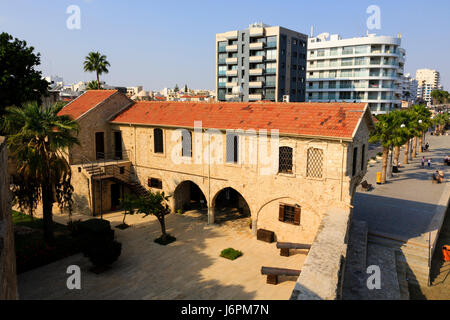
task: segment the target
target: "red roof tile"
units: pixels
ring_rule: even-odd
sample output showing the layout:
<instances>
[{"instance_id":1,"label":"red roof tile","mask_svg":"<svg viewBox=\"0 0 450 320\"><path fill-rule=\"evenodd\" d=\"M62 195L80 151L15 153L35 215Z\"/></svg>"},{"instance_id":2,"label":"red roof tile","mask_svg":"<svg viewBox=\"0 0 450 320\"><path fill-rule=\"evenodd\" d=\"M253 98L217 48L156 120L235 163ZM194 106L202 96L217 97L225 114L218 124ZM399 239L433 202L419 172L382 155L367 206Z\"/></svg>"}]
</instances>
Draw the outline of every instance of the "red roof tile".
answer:
<instances>
[{"instance_id":1,"label":"red roof tile","mask_svg":"<svg viewBox=\"0 0 450 320\"><path fill-rule=\"evenodd\" d=\"M82 115L102 102L117 92L117 90L89 90L71 102L66 105L58 114L61 115L69 115L73 117L73 119L78 119Z\"/></svg>"},{"instance_id":2,"label":"red roof tile","mask_svg":"<svg viewBox=\"0 0 450 320\"><path fill-rule=\"evenodd\" d=\"M194 128L194 121L202 121L202 128L255 130L262 129L278 129L280 133L345 138L352 138L355 129L367 106L363 103L227 103L164 102L138 102L115 117L111 122L183 127Z\"/></svg>"}]
</instances>

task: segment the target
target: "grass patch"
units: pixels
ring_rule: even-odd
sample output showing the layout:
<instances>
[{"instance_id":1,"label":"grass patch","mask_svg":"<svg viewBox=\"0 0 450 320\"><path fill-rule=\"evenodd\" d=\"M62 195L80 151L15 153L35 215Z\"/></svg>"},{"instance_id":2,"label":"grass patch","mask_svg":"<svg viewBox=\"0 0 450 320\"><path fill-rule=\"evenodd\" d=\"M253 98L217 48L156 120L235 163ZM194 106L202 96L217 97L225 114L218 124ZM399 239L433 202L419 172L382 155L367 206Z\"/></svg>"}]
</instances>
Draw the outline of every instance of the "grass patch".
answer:
<instances>
[{"instance_id":1,"label":"grass patch","mask_svg":"<svg viewBox=\"0 0 450 320\"><path fill-rule=\"evenodd\" d=\"M230 260L234 260L243 255L243 254L241 251L233 249L234 248L228 248L221 251L220 256L226 258Z\"/></svg>"},{"instance_id":2,"label":"grass patch","mask_svg":"<svg viewBox=\"0 0 450 320\"><path fill-rule=\"evenodd\" d=\"M73 237L67 226L56 223L53 224L55 240L53 244L47 244L43 238L43 223L42 219L36 218L13 210L13 222L17 230L24 226L28 232L15 232L15 244L17 272L20 273L42 266L61 259L80 252L80 247Z\"/></svg>"}]
</instances>

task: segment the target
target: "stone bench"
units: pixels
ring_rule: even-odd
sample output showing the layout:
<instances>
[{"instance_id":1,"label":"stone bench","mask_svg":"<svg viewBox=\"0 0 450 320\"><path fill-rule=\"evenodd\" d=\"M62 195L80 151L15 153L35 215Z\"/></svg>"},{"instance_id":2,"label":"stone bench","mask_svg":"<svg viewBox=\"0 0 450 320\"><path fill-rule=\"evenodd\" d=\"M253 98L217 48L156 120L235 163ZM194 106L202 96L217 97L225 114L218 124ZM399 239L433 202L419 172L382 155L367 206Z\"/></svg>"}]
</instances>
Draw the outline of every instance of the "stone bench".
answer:
<instances>
[{"instance_id":1,"label":"stone bench","mask_svg":"<svg viewBox=\"0 0 450 320\"><path fill-rule=\"evenodd\" d=\"M266 283L275 285L278 284L278 276L299 276L301 272L300 270L288 269L283 268L265 267L263 266L261 269L261 274L263 275L267 275L267 278Z\"/></svg>"},{"instance_id":2,"label":"stone bench","mask_svg":"<svg viewBox=\"0 0 450 320\"><path fill-rule=\"evenodd\" d=\"M289 249L304 249L308 250L312 247L311 246L310 244L290 243L286 242L277 242L277 246L276 244L277 249L281 249L280 251L280 255L288 257L290 255L289 253Z\"/></svg>"}]
</instances>

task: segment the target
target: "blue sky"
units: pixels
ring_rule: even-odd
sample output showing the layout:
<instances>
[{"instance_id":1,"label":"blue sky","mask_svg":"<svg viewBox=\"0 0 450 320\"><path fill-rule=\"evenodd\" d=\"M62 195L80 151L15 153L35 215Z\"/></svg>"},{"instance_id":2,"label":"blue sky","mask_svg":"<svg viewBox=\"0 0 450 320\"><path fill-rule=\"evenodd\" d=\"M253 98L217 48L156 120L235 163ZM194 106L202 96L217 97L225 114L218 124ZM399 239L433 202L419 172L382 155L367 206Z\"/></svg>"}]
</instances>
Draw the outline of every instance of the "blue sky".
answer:
<instances>
[{"instance_id":1,"label":"blue sky","mask_svg":"<svg viewBox=\"0 0 450 320\"><path fill-rule=\"evenodd\" d=\"M306 0L270 0L228 0L224 1L208 0L168 0L164 1L118 0L27 0L0 0L0 29L26 41L41 53L41 69L45 75L60 75L67 82L95 79L95 75L83 72L82 63L88 51L97 50L106 55L111 64L110 73L102 77L109 84L126 86L143 85L146 90L154 90L186 84L190 87L214 89L215 65L215 34L229 30L242 29L254 22L261 21L270 25L280 25L309 35L312 24L316 34L324 32L338 33L345 37L362 36L366 31L367 10L368 5L378 5L381 9L381 29L375 32L381 35L403 35L402 46L408 51L405 71L414 74L417 68L431 68L440 70L443 87L450 90L450 43L449 39L450 23L450 0L409 1L405 0L376 1L354 0ZM70 30L65 26L69 15L65 12L69 5L78 5L81 10L81 30Z\"/></svg>"}]
</instances>

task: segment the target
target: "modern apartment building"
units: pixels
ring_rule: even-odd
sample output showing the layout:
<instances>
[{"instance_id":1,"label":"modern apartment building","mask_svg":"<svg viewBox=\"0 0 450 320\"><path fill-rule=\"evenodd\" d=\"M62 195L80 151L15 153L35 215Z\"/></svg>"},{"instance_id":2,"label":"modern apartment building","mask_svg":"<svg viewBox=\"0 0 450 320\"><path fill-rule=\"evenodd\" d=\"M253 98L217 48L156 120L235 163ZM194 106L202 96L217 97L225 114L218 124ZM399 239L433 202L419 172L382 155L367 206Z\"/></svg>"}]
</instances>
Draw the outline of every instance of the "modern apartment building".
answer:
<instances>
[{"instance_id":1,"label":"modern apartment building","mask_svg":"<svg viewBox=\"0 0 450 320\"><path fill-rule=\"evenodd\" d=\"M343 102L363 102L368 103L373 114L384 113L401 107L403 74L405 58L405 50L401 48L401 37L379 36L372 34L362 37L343 39L338 35L330 35L326 33L308 39L308 54L306 100L312 102L338 101Z\"/></svg>"},{"instance_id":2,"label":"modern apartment building","mask_svg":"<svg viewBox=\"0 0 450 320\"><path fill-rule=\"evenodd\" d=\"M416 72L416 79L418 83L417 94L417 98L424 100L430 103L432 102L431 93L433 90L440 89L440 74L438 71L430 69L418 69Z\"/></svg>"},{"instance_id":3,"label":"modern apartment building","mask_svg":"<svg viewBox=\"0 0 450 320\"><path fill-rule=\"evenodd\" d=\"M270 26L260 23L256 23L243 30L237 30L216 34L216 89L218 101L258 101L263 100L279 102L283 101L298 102L305 102L307 35L278 26Z\"/></svg>"},{"instance_id":4,"label":"modern apartment building","mask_svg":"<svg viewBox=\"0 0 450 320\"><path fill-rule=\"evenodd\" d=\"M414 78L408 73L403 77L402 88L402 100L405 101L415 102L417 97L417 93L418 85L417 80Z\"/></svg>"}]
</instances>

